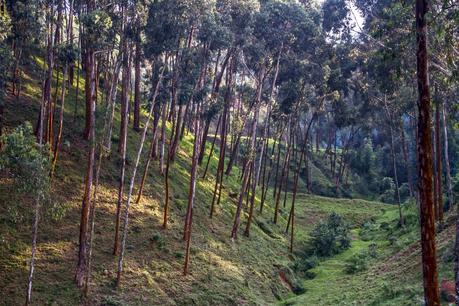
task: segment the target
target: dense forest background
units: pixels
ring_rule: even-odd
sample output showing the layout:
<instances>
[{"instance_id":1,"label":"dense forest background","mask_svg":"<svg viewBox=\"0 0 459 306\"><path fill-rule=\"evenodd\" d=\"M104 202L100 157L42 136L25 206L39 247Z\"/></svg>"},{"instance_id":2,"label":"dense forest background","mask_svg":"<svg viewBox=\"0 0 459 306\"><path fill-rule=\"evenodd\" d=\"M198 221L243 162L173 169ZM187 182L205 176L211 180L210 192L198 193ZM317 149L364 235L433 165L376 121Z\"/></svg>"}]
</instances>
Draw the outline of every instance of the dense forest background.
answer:
<instances>
[{"instance_id":1,"label":"dense forest background","mask_svg":"<svg viewBox=\"0 0 459 306\"><path fill-rule=\"evenodd\" d=\"M345 303L404 305L402 301L418 302L423 280L426 305L437 305L439 289L447 300L459 294L459 240L454 243L459 180L459 5L455 0L413 2L385 0L327 0L323 2L288 0L139 0L0 0L0 253L1 291L8 305L33 301L33 281L38 281L36 304L138 304L249 304L294 303L311 305L339 303L337 294L326 291L328 281L337 292L346 291ZM375 283L366 299L355 292L373 277ZM396 291L387 288L408 282L414 286ZM404 265L382 266L392 259L404 260ZM336 273L330 260L335 260L345 268ZM340 272L348 277L341 285Z\"/></svg>"}]
</instances>

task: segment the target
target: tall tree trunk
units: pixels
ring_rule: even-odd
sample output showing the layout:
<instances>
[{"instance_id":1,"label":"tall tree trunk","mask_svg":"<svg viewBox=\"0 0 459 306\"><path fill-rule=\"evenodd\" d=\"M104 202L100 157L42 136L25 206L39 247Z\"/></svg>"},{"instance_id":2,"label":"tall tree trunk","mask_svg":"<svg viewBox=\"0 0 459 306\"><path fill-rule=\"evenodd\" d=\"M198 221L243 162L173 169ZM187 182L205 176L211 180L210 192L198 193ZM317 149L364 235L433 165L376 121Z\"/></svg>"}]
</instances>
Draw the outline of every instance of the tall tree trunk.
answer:
<instances>
[{"instance_id":1,"label":"tall tree trunk","mask_svg":"<svg viewBox=\"0 0 459 306\"><path fill-rule=\"evenodd\" d=\"M95 154L95 113L96 109L94 97L95 91L95 77L93 68L88 68L91 73L88 78L89 82L88 86L89 92L87 95L91 112L89 126L89 147L87 171L85 177L85 188L82 206L79 241L79 251L77 269L75 279L80 288L83 284L86 273L87 261L87 242L89 211L91 199L91 191L93 179L93 175ZM87 63L89 67L95 65L95 57L93 48L88 48L87 52L89 59Z\"/></svg>"},{"instance_id":2,"label":"tall tree trunk","mask_svg":"<svg viewBox=\"0 0 459 306\"><path fill-rule=\"evenodd\" d=\"M51 171L50 176L52 177L54 172L58 157L59 152L61 145L63 128L64 112L66 85L66 84L63 80L62 85L61 92L61 102L60 109L59 124L56 142L54 148L54 153L51 167ZM64 81L65 80L67 71L67 65L66 63L63 69L63 79Z\"/></svg>"},{"instance_id":3,"label":"tall tree trunk","mask_svg":"<svg viewBox=\"0 0 459 306\"><path fill-rule=\"evenodd\" d=\"M424 293L426 305L433 306L440 305L436 256L435 231L434 208L432 184L433 173L432 172L432 157L431 125L429 80L428 67L427 36L427 24L426 15L428 11L429 2L426 0L416 0L417 67L417 79L419 95L418 104L419 115L418 126L418 144L420 213L421 235Z\"/></svg>"},{"instance_id":4,"label":"tall tree trunk","mask_svg":"<svg viewBox=\"0 0 459 306\"><path fill-rule=\"evenodd\" d=\"M184 275L187 275L189 268L190 253L191 243L191 234L193 213L195 193L196 188L197 174L198 162L200 143L200 137L201 133L200 128L200 106L198 102L197 108L196 115L194 119L195 123L194 124L195 136L194 141L191 172L190 183L188 199L188 204L186 220L186 224L187 226L185 230L186 246L186 252L185 256L184 269L183 271Z\"/></svg>"},{"instance_id":5,"label":"tall tree trunk","mask_svg":"<svg viewBox=\"0 0 459 306\"><path fill-rule=\"evenodd\" d=\"M123 65L122 80L121 103L121 116L120 127L118 148L118 152L122 154L125 149L127 137L128 122L129 108L129 86L130 82L129 55L127 39L125 37L123 44Z\"/></svg>"},{"instance_id":6,"label":"tall tree trunk","mask_svg":"<svg viewBox=\"0 0 459 306\"><path fill-rule=\"evenodd\" d=\"M104 158L109 154L110 150L111 137L113 126L113 120L119 72L120 68L120 62L118 58L114 66L114 70L111 76L109 91L106 97L107 105L104 121L104 128L102 134L102 138L98 145L99 148L98 153L93 196L90 211L90 227L88 241L88 256L84 289L84 296L88 297L91 279L92 249L94 237L95 221L95 211L98 198L98 190L101 166Z\"/></svg>"},{"instance_id":7,"label":"tall tree trunk","mask_svg":"<svg viewBox=\"0 0 459 306\"><path fill-rule=\"evenodd\" d=\"M225 94L223 112L221 121L220 136L220 145L219 160L217 168L216 179L211 207L210 212L210 218L212 218L214 213L215 207L220 201L223 180L223 176L226 148L227 126L228 112L231 95L231 89L233 81L233 73L232 69L228 69L227 74L227 86Z\"/></svg>"},{"instance_id":8,"label":"tall tree trunk","mask_svg":"<svg viewBox=\"0 0 459 306\"><path fill-rule=\"evenodd\" d=\"M67 38L69 41L67 42L71 45L75 44L74 43L74 33L73 29L74 19L74 0L70 0L69 4L68 17ZM74 70L75 64L73 61L69 63L69 68L68 66L69 72L69 82L68 86L69 90L73 86L74 78Z\"/></svg>"},{"instance_id":9,"label":"tall tree trunk","mask_svg":"<svg viewBox=\"0 0 459 306\"><path fill-rule=\"evenodd\" d=\"M86 103L85 120L85 126L83 134L84 139L89 140L91 131L91 123L93 119L92 116L93 114L91 110L92 100L93 99L90 87L92 82L91 76L95 76L95 66L91 62L91 53L86 50L84 57L85 62L85 66L84 68L86 73L85 78L85 99ZM85 42L86 45L90 42ZM95 93L95 86L94 91ZM95 83L95 77L94 80Z\"/></svg>"},{"instance_id":10,"label":"tall tree trunk","mask_svg":"<svg viewBox=\"0 0 459 306\"><path fill-rule=\"evenodd\" d=\"M118 191L118 198L116 207L115 228L113 255L118 254L119 248L119 236L121 212L121 207L123 200L125 179L126 165L126 154L128 122L128 113L127 109L128 105L127 95L128 87L128 78L127 74L129 69L126 65L126 58L127 54L125 53L123 56L123 71L122 90L122 94L121 125L119 137L119 148L121 155L121 162L119 182Z\"/></svg>"},{"instance_id":11,"label":"tall tree trunk","mask_svg":"<svg viewBox=\"0 0 459 306\"><path fill-rule=\"evenodd\" d=\"M153 111L159 91L160 84L161 84L165 68L164 66L161 70L157 85L156 86L152 101L148 115L142 134L137 154L135 163L130 181L127 198L126 200L124 213L123 232L121 243L121 248L118 260L118 267L117 274L116 285L119 289L121 282L121 278L123 266L123 262L126 244L127 234L128 230L129 214L129 210L131 202L131 198L135 181L137 171L140 160L142 153L145 140L149 125L152 115Z\"/></svg>"}]
</instances>

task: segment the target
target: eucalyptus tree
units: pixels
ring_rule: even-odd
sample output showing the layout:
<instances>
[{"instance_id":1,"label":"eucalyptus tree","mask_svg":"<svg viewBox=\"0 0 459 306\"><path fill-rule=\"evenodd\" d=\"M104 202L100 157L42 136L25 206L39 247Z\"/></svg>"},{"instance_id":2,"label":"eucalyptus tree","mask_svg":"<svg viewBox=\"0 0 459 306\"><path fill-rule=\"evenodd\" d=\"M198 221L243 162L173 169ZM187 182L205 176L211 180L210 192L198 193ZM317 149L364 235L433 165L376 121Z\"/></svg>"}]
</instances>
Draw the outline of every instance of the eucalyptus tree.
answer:
<instances>
[{"instance_id":1,"label":"eucalyptus tree","mask_svg":"<svg viewBox=\"0 0 459 306\"><path fill-rule=\"evenodd\" d=\"M88 162L84 181L85 189L82 204L80 226L78 260L75 278L76 282L79 287L83 286L85 277L88 257L87 249L89 217L94 171L95 160L96 124L95 81L96 77L95 64L97 48L101 46L101 39L107 37L106 32L112 25L112 20L105 12L101 11L95 10L96 6L93 0L86 1L86 13L81 17L84 24L85 32L83 38L85 51L86 89L85 97L86 101L86 124L87 136L89 140L88 153Z\"/></svg>"}]
</instances>

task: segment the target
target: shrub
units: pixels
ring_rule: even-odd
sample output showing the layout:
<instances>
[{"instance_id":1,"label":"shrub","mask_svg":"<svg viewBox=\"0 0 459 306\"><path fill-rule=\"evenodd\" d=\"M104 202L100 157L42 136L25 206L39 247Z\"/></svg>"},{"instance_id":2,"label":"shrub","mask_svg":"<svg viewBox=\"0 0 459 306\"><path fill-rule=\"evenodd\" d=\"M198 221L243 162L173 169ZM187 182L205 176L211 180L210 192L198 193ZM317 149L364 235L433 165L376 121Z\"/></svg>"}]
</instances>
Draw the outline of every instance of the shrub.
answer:
<instances>
[{"instance_id":1,"label":"shrub","mask_svg":"<svg viewBox=\"0 0 459 306\"><path fill-rule=\"evenodd\" d=\"M368 247L368 255L373 258L376 258L377 256L377 244L375 243L371 243Z\"/></svg>"},{"instance_id":2,"label":"shrub","mask_svg":"<svg viewBox=\"0 0 459 306\"><path fill-rule=\"evenodd\" d=\"M390 236L388 237L389 245L394 246L397 244L397 240L398 240L396 236Z\"/></svg>"},{"instance_id":3,"label":"shrub","mask_svg":"<svg viewBox=\"0 0 459 306\"><path fill-rule=\"evenodd\" d=\"M348 226L341 216L335 213L331 213L326 220L317 224L311 234L312 238L311 242L314 249L315 254L319 256L329 256L337 254L350 247L349 227Z\"/></svg>"},{"instance_id":4,"label":"shrub","mask_svg":"<svg viewBox=\"0 0 459 306\"><path fill-rule=\"evenodd\" d=\"M362 251L353 255L353 256L346 260L345 272L349 274L355 274L355 273L363 271L367 269L367 263L368 255L367 253Z\"/></svg>"},{"instance_id":5,"label":"shrub","mask_svg":"<svg viewBox=\"0 0 459 306\"><path fill-rule=\"evenodd\" d=\"M305 273L309 270L318 266L319 262L318 257L314 255L307 257L298 259L293 263L292 268L295 272L301 273Z\"/></svg>"},{"instance_id":6,"label":"shrub","mask_svg":"<svg viewBox=\"0 0 459 306\"><path fill-rule=\"evenodd\" d=\"M49 204L50 182L49 174L50 164L49 148L44 147L40 148L36 142L31 123L27 122L25 124L15 128L12 132L1 137L0 141L2 145L0 152L0 173L12 179L11 197L8 206L8 210L11 214L11 221L16 222L29 217L31 210L22 204L30 202L35 202L40 204Z\"/></svg>"}]
</instances>

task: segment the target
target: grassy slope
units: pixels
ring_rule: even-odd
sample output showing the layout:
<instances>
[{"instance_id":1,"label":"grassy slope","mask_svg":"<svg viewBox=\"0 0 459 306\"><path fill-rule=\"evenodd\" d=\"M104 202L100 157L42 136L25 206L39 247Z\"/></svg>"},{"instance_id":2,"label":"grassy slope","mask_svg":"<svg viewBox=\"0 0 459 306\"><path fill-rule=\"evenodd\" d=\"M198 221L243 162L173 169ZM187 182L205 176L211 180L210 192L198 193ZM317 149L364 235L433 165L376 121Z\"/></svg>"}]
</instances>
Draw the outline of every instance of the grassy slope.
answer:
<instances>
[{"instance_id":1,"label":"grassy slope","mask_svg":"<svg viewBox=\"0 0 459 306\"><path fill-rule=\"evenodd\" d=\"M189 183L189 161L192 150L192 137L187 135L181 145L178 157L170 173L172 206L170 227L166 232L160 229L165 184L158 172L157 162L153 165L141 204L132 206L123 285L118 292L113 286L116 269L116 258L111 254L118 171L118 160L115 156L103 166L100 199L96 215L96 232L94 250L93 278L90 303L95 304L128 304L201 305L268 304L277 303L276 295L289 298L288 302L305 305L336 304L336 297L341 301L362 301L362 295L356 294L363 285L368 286L368 278L373 276L376 266L367 272L351 277L342 275L342 260L369 243L360 240L357 234L350 250L321 264L315 271L319 274L315 280L305 281L306 294L295 297L281 281L276 267L290 264L291 258L287 251L288 238L283 235L288 208L281 208L281 222L277 225L271 224L272 208L269 202L263 216L257 214L250 238L240 235L236 243L229 240L236 200L229 198L230 193L239 193L238 169L226 180L222 202L213 221L207 218L212 194L217 158L213 157L207 179L198 181L192 239L191 275L183 278L182 271L184 243L181 238ZM81 298L72 281L76 260L79 218L86 158L85 153L86 143L80 140L84 111L81 89L76 122L72 123L75 93L72 89L66 101L65 124L62 155L59 161L54 186L55 205L67 211L60 221L52 221L49 216L43 216L40 225L38 254L33 295L36 304L70 305L78 304ZM7 182L0 185L0 230L1 234L0 250L0 293L6 305L21 304L24 300L27 266L30 250L30 228L24 220L14 224L7 213L9 199ZM386 211L384 219L395 215L393 207L359 200L339 200L301 194L298 199L297 228L297 241L304 241L315 223L332 211L342 214L353 224L357 225ZM35 75L25 75L25 93L18 102L8 97L5 117L7 126L16 126L25 120L34 121L38 110L40 92ZM132 164L140 135L129 130L128 159ZM115 139L117 139L119 118L115 119ZM375 297L381 290L381 284L377 283ZM383 249L385 240L377 244ZM241 229L246 225L243 215ZM392 252L386 249L384 257ZM262 224L263 230L256 224Z\"/></svg>"}]
</instances>

